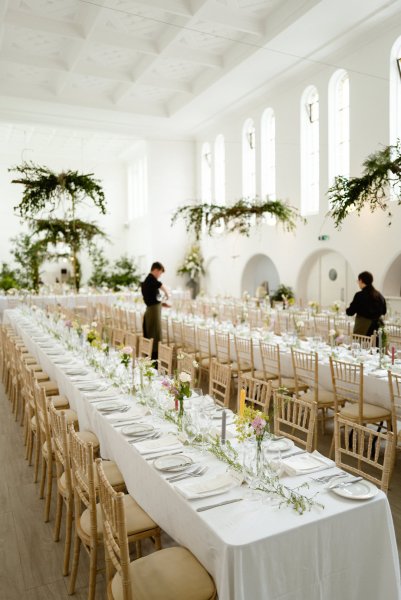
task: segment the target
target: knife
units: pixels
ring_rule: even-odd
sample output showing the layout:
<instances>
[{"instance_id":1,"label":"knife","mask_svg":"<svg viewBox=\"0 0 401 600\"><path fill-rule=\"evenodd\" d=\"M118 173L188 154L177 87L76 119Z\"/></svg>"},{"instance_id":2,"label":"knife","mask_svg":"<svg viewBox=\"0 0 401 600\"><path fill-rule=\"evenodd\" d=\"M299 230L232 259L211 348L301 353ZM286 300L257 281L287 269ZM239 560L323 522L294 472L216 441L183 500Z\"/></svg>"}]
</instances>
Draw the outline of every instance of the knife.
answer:
<instances>
[{"instance_id":1,"label":"knife","mask_svg":"<svg viewBox=\"0 0 401 600\"><path fill-rule=\"evenodd\" d=\"M346 487L362 480L363 480L363 477L357 477L352 480L347 482L340 482L334 485L330 485L329 488L330 489L334 489L339 487L341 488Z\"/></svg>"},{"instance_id":2,"label":"knife","mask_svg":"<svg viewBox=\"0 0 401 600\"><path fill-rule=\"evenodd\" d=\"M218 507L229 504L238 502L243 500L243 498L233 498L235 499L231 499L214 504L201 507L197 508L196 510L197 512L201 512Z\"/></svg>"}]
</instances>

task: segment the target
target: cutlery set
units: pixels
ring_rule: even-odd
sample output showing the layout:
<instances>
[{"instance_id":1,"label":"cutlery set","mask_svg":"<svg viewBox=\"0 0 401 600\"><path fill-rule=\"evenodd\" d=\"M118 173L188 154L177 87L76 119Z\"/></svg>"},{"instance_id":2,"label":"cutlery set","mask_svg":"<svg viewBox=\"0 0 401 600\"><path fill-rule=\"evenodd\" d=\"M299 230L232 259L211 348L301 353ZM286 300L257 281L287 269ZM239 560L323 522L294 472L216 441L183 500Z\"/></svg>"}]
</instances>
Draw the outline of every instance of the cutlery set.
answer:
<instances>
[{"instance_id":1,"label":"cutlery set","mask_svg":"<svg viewBox=\"0 0 401 600\"><path fill-rule=\"evenodd\" d=\"M172 483L177 482L183 480L187 478L195 477L199 477L206 473L208 468L205 464L204 466L200 465L196 465L195 468L192 464L192 469L167 477L166 480Z\"/></svg>"}]
</instances>

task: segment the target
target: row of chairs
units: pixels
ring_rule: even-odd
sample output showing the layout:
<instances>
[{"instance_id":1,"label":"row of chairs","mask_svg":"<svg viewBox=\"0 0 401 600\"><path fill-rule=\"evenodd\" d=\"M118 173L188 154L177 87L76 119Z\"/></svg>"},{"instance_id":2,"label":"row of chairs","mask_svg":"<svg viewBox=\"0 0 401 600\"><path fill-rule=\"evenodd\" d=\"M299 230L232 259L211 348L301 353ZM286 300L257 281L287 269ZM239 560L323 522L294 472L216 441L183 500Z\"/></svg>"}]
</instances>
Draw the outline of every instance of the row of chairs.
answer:
<instances>
[{"instance_id":1,"label":"row of chairs","mask_svg":"<svg viewBox=\"0 0 401 600\"><path fill-rule=\"evenodd\" d=\"M35 482L41 465L40 498L45 497L45 521L49 521L54 477L54 464L56 468L57 493L54 532L54 541L59 542L63 512L65 508L65 538L62 571L66 577L70 572L69 593L75 592L81 546L89 555L89 583L88 600L95 599L99 550L104 546L106 553L107 577L110 572L107 550L116 546L107 537L107 526L102 519L103 502L101 507L99 502L100 486L122 499L126 518L126 544L134 547L136 552L134 590L128 590L119 571L110 581L108 593L110 598L126 600L136 598L155 600L159 598L157 586L165 586L167 596L183 600L190 597L200 600L208 600L216 597L215 586L210 576L189 551L183 548L172 548L161 551L161 530L126 491L124 479L116 464L111 461L100 461L98 476L94 463L99 451L99 443L95 433L87 431L78 431L78 420L75 411L71 410L67 398L59 395L56 383L50 380L30 353L21 338L10 328L2 327L1 331L0 348L0 360L2 375L12 409L18 418L16 408L21 402L25 405L23 421L26 425L28 450L28 458L32 459L33 448L35 456ZM151 538L157 552L142 558L141 540ZM180 571L183 563L186 567L185 577Z\"/></svg>"}]
</instances>

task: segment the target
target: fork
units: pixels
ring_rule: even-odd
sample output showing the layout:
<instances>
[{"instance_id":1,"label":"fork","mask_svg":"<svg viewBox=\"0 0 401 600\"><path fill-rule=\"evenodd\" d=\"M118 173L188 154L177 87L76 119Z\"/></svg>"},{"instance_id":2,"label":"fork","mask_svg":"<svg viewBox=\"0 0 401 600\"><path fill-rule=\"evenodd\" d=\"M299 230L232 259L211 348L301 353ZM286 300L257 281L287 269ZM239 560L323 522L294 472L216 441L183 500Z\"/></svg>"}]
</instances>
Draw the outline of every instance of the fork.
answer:
<instances>
[{"instance_id":1,"label":"fork","mask_svg":"<svg viewBox=\"0 0 401 600\"><path fill-rule=\"evenodd\" d=\"M311 477L312 480L319 483L327 483L331 481L331 479L338 478L346 477L348 473L343 472L324 476L316 478Z\"/></svg>"},{"instance_id":2,"label":"fork","mask_svg":"<svg viewBox=\"0 0 401 600\"><path fill-rule=\"evenodd\" d=\"M207 466L199 467L199 468L200 469L189 473L185 473L175 477L167 478L168 481L173 482L177 482L187 478L194 477L199 477L203 475L207 470L208 468Z\"/></svg>"}]
</instances>

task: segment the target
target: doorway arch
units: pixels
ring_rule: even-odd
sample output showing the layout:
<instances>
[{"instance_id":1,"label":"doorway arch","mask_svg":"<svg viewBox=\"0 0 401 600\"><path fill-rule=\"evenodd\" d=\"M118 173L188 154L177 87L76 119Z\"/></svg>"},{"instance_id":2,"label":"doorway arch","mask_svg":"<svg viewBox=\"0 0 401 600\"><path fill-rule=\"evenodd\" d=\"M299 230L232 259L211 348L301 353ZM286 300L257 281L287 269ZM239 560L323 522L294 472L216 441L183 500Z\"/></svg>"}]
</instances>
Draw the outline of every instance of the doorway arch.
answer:
<instances>
[{"instance_id":1,"label":"doorway arch","mask_svg":"<svg viewBox=\"0 0 401 600\"><path fill-rule=\"evenodd\" d=\"M316 300L322 306L328 306L336 301L342 301L347 305L357 290L355 282L355 275L347 259L340 253L334 250L328 249L314 251L304 262L298 274L296 290L298 299L302 300L304 304L311 300Z\"/></svg>"},{"instance_id":2,"label":"doorway arch","mask_svg":"<svg viewBox=\"0 0 401 600\"><path fill-rule=\"evenodd\" d=\"M248 260L243 271L241 281L241 292L244 293L246 291L253 296L255 295L257 287L261 285L264 281L268 283L269 293L272 293L279 286L280 280L278 271L274 263L267 255L261 254L256 254Z\"/></svg>"},{"instance_id":3,"label":"doorway arch","mask_svg":"<svg viewBox=\"0 0 401 600\"><path fill-rule=\"evenodd\" d=\"M384 275L382 293L386 296L401 296L401 254L398 254L392 262Z\"/></svg>"}]
</instances>

